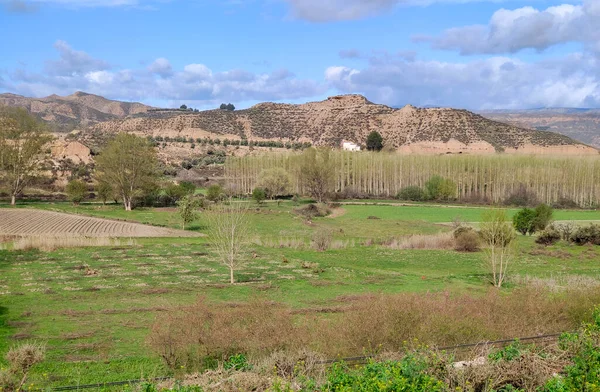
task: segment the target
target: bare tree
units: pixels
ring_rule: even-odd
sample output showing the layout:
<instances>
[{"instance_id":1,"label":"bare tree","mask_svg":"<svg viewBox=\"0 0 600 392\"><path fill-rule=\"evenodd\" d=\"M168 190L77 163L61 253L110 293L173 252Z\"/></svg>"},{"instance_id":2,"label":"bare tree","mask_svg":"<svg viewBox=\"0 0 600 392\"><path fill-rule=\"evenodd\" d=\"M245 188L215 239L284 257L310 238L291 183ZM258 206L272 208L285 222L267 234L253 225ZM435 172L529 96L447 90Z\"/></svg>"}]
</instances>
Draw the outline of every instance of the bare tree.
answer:
<instances>
[{"instance_id":1,"label":"bare tree","mask_svg":"<svg viewBox=\"0 0 600 392\"><path fill-rule=\"evenodd\" d=\"M492 273L492 282L496 287L500 288L505 280L509 264L514 254L514 250L512 245L515 238L515 232L511 224L506 218L505 212L501 210L492 210L483 214L480 231L486 250L486 258Z\"/></svg>"},{"instance_id":2,"label":"bare tree","mask_svg":"<svg viewBox=\"0 0 600 392\"><path fill-rule=\"evenodd\" d=\"M331 155L331 150L325 147L320 148L310 148L304 151L300 168L300 175L303 185L312 197L318 200L318 202L322 202L327 193L331 190L333 183L335 172Z\"/></svg>"},{"instance_id":3,"label":"bare tree","mask_svg":"<svg viewBox=\"0 0 600 392\"><path fill-rule=\"evenodd\" d=\"M11 205L15 205L17 197L34 177L40 174L43 163L46 157L45 150L46 145L52 140L52 136L47 132L45 125L36 118L28 113L26 109L20 108L7 108L0 111L0 178L9 188L11 196Z\"/></svg>"},{"instance_id":4,"label":"bare tree","mask_svg":"<svg viewBox=\"0 0 600 392\"><path fill-rule=\"evenodd\" d=\"M209 235L211 243L221 263L229 268L230 272L230 284L235 283L234 275L234 271L240 267L243 263L243 256L244 250L249 242L249 236L248 213L247 207L241 203L235 203L230 201L228 204L215 204L207 215L209 223Z\"/></svg>"}]
</instances>

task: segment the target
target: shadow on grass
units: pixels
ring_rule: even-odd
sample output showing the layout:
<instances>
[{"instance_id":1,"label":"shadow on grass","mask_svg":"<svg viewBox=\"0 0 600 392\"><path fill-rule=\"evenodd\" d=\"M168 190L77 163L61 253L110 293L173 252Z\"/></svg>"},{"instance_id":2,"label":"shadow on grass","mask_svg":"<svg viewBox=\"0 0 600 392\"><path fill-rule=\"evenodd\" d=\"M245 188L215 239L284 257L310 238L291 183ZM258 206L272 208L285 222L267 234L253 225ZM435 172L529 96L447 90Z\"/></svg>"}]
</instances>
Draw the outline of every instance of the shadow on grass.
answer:
<instances>
[{"instance_id":1,"label":"shadow on grass","mask_svg":"<svg viewBox=\"0 0 600 392\"><path fill-rule=\"evenodd\" d=\"M208 226L206 225L199 224L195 225L192 225L186 228L186 231L193 231L195 232L204 231L208 229Z\"/></svg>"}]
</instances>

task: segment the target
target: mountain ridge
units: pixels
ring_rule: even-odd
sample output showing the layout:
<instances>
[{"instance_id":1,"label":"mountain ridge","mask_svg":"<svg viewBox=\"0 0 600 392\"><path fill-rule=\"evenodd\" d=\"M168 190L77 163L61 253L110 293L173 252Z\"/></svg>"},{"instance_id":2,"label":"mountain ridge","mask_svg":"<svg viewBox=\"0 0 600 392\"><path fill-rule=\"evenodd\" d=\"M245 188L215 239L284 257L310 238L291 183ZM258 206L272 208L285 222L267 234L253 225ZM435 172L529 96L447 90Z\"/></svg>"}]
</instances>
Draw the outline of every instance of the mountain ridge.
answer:
<instances>
[{"instance_id":1,"label":"mountain ridge","mask_svg":"<svg viewBox=\"0 0 600 392\"><path fill-rule=\"evenodd\" d=\"M538 108L536 109L506 110L494 110L480 111L479 113L485 117L494 120L532 129L550 131L563 134L580 141L598 148L600 147L600 109L592 108Z\"/></svg>"},{"instance_id":2,"label":"mountain ridge","mask_svg":"<svg viewBox=\"0 0 600 392\"><path fill-rule=\"evenodd\" d=\"M95 124L87 130L92 133L131 132L154 137L161 136L195 138L213 135L221 138L259 140L307 141L317 145L338 146L343 139L362 145L371 131L379 131L388 145L402 152L425 153L485 153L502 152L519 153L598 154L597 150L560 134L519 127L488 119L478 114L462 109L440 108L417 108L409 104L399 109L374 103L361 95L351 94L330 97L322 101L295 104L264 102L243 110L231 111L216 109L198 112L181 112L176 110L165 112L142 113L117 120Z\"/></svg>"},{"instance_id":3,"label":"mountain ridge","mask_svg":"<svg viewBox=\"0 0 600 392\"><path fill-rule=\"evenodd\" d=\"M70 95L64 96L52 95L40 98L32 98L10 93L0 94L0 106L23 107L46 122L51 124L56 131L67 131L99 122L112 120L139 113L147 112L152 107L136 102L125 102L107 99L101 96L78 91Z\"/></svg>"}]
</instances>

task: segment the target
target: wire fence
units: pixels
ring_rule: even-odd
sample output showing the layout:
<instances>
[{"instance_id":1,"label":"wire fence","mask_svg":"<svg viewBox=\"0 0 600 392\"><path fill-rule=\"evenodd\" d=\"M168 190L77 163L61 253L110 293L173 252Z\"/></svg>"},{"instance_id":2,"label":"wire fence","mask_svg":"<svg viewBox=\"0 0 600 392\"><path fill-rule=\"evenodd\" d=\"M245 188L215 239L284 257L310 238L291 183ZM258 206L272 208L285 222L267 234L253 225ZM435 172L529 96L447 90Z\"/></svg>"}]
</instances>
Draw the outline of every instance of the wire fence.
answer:
<instances>
[{"instance_id":1,"label":"wire fence","mask_svg":"<svg viewBox=\"0 0 600 392\"><path fill-rule=\"evenodd\" d=\"M556 340L564 333L559 333L525 337L514 338L491 341L483 341L475 343L462 344L453 346L439 347L436 350L443 351L457 351L464 350L476 347L489 346L500 346L518 341L523 342L531 342L547 340ZM88 389L96 389L129 385L133 385L148 382L158 382L172 380L172 377L160 377L156 378L111 382L70 386L64 386L51 388L50 391L68 391ZM376 355L367 355L363 356L349 357L324 360L315 363L323 365L332 364L338 362L346 362L356 364L363 364L376 357Z\"/></svg>"}]
</instances>

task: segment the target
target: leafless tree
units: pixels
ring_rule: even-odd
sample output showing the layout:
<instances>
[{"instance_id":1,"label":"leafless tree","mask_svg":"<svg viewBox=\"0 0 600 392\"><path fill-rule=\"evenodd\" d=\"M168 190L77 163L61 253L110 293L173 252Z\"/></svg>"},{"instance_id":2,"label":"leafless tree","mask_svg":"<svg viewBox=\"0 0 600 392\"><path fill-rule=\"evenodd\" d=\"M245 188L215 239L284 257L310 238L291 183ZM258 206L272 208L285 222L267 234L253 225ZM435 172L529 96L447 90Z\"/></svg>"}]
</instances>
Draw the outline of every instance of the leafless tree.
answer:
<instances>
[{"instance_id":1,"label":"leafless tree","mask_svg":"<svg viewBox=\"0 0 600 392\"><path fill-rule=\"evenodd\" d=\"M235 284L234 273L243 263L244 251L249 242L248 210L245 204L231 201L226 204L218 204L213 206L207 215L209 223L209 234L211 243L221 263L229 268L230 272L230 283Z\"/></svg>"},{"instance_id":2,"label":"leafless tree","mask_svg":"<svg viewBox=\"0 0 600 392\"><path fill-rule=\"evenodd\" d=\"M480 230L486 251L486 258L492 273L492 282L496 287L500 288L505 280L509 264L514 254L513 240L515 239L515 232L511 224L506 218L505 212L501 210L492 210L483 214Z\"/></svg>"}]
</instances>

